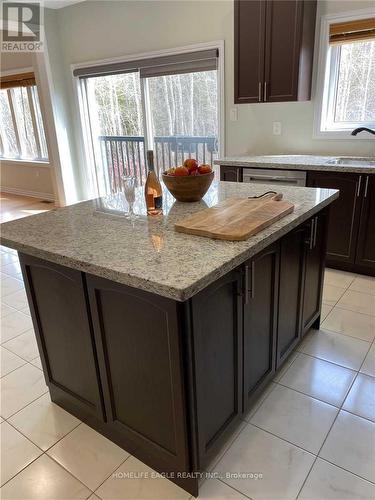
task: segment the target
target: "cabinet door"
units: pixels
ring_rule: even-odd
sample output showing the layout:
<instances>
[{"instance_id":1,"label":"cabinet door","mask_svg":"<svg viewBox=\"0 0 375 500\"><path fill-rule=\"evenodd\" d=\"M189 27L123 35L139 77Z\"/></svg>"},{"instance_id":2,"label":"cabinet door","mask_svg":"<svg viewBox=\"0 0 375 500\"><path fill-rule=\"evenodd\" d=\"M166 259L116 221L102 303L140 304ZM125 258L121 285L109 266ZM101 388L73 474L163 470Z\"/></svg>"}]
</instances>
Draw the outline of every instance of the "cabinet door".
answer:
<instances>
[{"instance_id":1,"label":"cabinet door","mask_svg":"<svg viewBox=\"0 0 375 500\"><path fill-rule=\"evenodd\" d=\"M93 416L102 419L104 414L101 396L101 386L99 378L94 338L89 318L84 276L81 272L21 254L20 260L37 341L46 380L51 392L52 400L75 414L82 419Z\"/></svg>"},{"instance_id":2,"label":"cabinet door","mask_svg":"<svg viewBox=\"0 0 375 500\"><path fill-rule=\"evenodd\" d=\"M299 56L302 27L303 9L303 2L300 0L280 0L263 2L267 4L266 13L266 21L265 78L264 101L282 101L297 100L299 69Z\"/></svg>"},{"instance_id":3,"label":"cabinet door","mask_svg":"<svg viewBox=\"0 0 375 500\"><path fill-rule=\"evenodd\" d=\"M262 0L235 0L234 5L234 31L235 59L234 63L235 79L234 87L235 99L235 103L253 103L262 101L264 73L265 20L266 6L266 2Z\"/></svg>"},{"instance_id":4,"label":"cabinet door","mask_svg":"<svg viewBox=\"0 0 375 500\"><path fill-rule=\"evenodd\" d=\"M186 428L186 420L183 391L181 354L177 305L174 301L156 295L92 276L87 276L87 282L95 336L98 347L98 357L107 414L108 426L116 435L117 441L128 451L132 453L152 467L169 471L186 470L188 462Z\"/></svg>"},{"instance_id":5,"label":"cabinet door","mask_svg":"<svg viewBox=\"0 0 375 500\"><path fill-rule=\"evenodd\" d=\"M364 178L364 183L362 193L363 200L360 221L357 252L356 259L356 265L363 267L366 271L368 270L372 275L375 271L375 175L369 175Z\"/></svg>"},{"instance_id":6,"label":"cabinet door","mask_svg":"<svg viewBox=\"0 0 375 500\"><path fill-rule=\"evenodd\" d=\"M245 264L245 292L243 321L244 335L244 399L245 409L247 409L251 402L273 374L275 370L275 355L277 320L277 312L279 257L279 245L275 244Z\"/></svg>"},{"instance_id":7,"label":"cabinet door","mask_svg":"<svg viewBox=\"0 0 375 500\"><path fill-rule=\"evenodd\" d=\"M324 273L324 263L326 240L326 213L321 213L309 221L307 226L309 235L306 241L305 268L305 278L303 308L303 329L302 333L306 333L312 324L319 318L320 314Z\"/></svg>"},{"instance_id":8,"label":"cabinet door","mask_svg":"<svg viewBox=\"0 0 375 500\"><path fill-rule=\"evenodd\" d=\"M355 174L336 172L314 172L310 171L308 175L307 185L312 187L327 188L332 188L340 190L339 198L330 205L330 213L328 225L327 256L326 262L327 266L339 266L344 263L353 265L355 260L361 203L361 192L360 188L363 181L363 176Z\"/></svg>"},{"instance_id":9,"label":"cabinet door","mask_svg":"<svg viewBox=\"0 0 375 500\"><path fill-rule=\"evenodd\" d=\"M220 166L220 179L221 181L242 182L242 169L241 167L229 166Z\"/></svg>"},{"instance_id":10,"label":"cabinet door","mask_svg":"<svg viewBox=\"0 0 375 500\"><path fill-rule=\"evenodd\" d=\"M278 329L277 342L277 366L278 368L299 340L301 335L301 317L304 263L304 256L306 233L306 227L302 226L286 235L281 241L280 248L280 268L279 291Z\"/></svg>"},{"instance_id":11,"label":"cabinet door","mask_svg":"<svg viewBox=\"0 0 375 500\"><path fill-rule=\"evenodd\" d=\"M231 432L242 412L242 313L241 276L239 272L233 271L206 288L191 299L191 306L193 349L195 361L194 374L197 408L197 413L199 469L202 470L216 454L226 436Z\"/></svg>"}]
</instances>

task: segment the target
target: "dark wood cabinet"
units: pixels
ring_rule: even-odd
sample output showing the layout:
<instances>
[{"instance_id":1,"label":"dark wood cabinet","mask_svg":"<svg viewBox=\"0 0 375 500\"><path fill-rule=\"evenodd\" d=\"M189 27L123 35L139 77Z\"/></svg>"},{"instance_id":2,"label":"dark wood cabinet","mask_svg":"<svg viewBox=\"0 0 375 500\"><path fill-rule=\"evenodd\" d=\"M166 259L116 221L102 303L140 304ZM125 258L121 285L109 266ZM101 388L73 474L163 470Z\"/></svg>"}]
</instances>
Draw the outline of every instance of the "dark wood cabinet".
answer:
<instances>
[{"instance_id":1,"label":"dark wood cabinet","mask_svg":"<svg viewBox=\"0 0 375 500\"><path fill-rule=\"evenodd\" d=\"M328 188L340 189L340 197L331 204L330 217L328 228L327 253L327 266L339 262L345 262L354 264L356 253L356 244L361 201L360 194L359 178L358 174L335 172L331 172L309 171L307 177L307 185L311 187Z\"/></svg>"},{"instance_id":2,"label":"dark wood cabinet","mask_svg":"<svg viewBox=\"0 0 375 500\"><path fill-rule=\"evenodd\" d=\"M332 203L328 225L327 249L326 266L361 273L375 275L375 240L374 175L369 175L339 172L308 171L307 185L312 187L340 189L339 198Z\"/></svg>"},{"instance_id":3,"label":"dark wood cabinet","mask_svg":"<svg viewBox=\"0 0 375 500\"><path fill-rule=\"evenodd\" d=\"M129 453L137 452L137 456L149 463L157 463L166 471L184 471L188 466L186 415L181 365L180 361L182 356L179 333L178 314L178 304L172 300L89 275L87 282L100 370L109 427L120 436Z\"/></svg>"},{"instance_id":4,"label":"dark wood cabinet","mask_svg":"<svg viewBox=\"0 0 375 500\"><path fill-rule=\"evenodd\" d=\"M301 311L303 296L304 272L304 265L306 233L306 226L302 225L288 234L281 240L280 247L280 270L279 287L278 320L277 355L277 367L279 367L299 341L301 334Z\"/></svg>"},{"instance_id":5,"label":"dark wood cabinet","mask_svg":"<svg viewBox=\"0 0 375 500\"><path fill-rule=\"evenodd\" d=\"M234 40L235 48L234 68L235 74L235 103L253 103L262 102L265 60L265 37L266 15L266 1L259 1L235 0L234 5L234 30L235 36Z\"/></svg>"},{"instance_id":6,"label":"dark wood cabinet","mask_svg":"<svg viewBox=\"0 0 375 500\"><path fill-rule=\"evenodd\" d=\"M234 6L235 74L235 103L276 102L306 100L310 99L316 12L316 0L235 0Z\"/></svg>"},{"instance_id":7,"label":"dark wood cabinet","mask_svg":"<svg viewBox=\"0 0 375 500\"><path fill-rule=\"evenodd\" d=\"M364 176L363 187L363 200L360 218L358 237L357 253L356 258L356 264L365 270L369 270L375 273L375 175Z\"/></svg>"},{"instance_id":8,"label":"dark wood cabinet","mask_svg":"<svg viewBox=\"0 0 375 500\"><path fill-rule=\"evenodd\" d=\"M242 174L242 170L244 170L240 167L232 166L220 166L220 179L221 181L242 182L243 179Z\"/></svg>"},{"instance_id":9,"label":"dark wood cabinet","mask_svg":"<svg viewBox=\"0 0 375 500\"><path fill-rule=\"evenodd\" d=\"M243 409L242 398L242 280L240 271L233 271L194 296L191 300L191 327L194 358L193 377L196 394L196 405L194 418L196 422L198 438L198 457L200 470L206 466L215 455L221 443L221 438L229 433L239 419Z\"/></svg>"},{"instance_id":10,"label":"dark wood cabinet","mask_svg":"<svg viewBox=\"0 0 375 500\"><path fill-rule=\"evenodd\" d=\"M78 271L34 258L20 253L20 261L31 312L33 323L46 381L54 401L77 414L82 418L93 416L101 420L105 419L98 369L96 350L88 309L84 274Z\"/></svg>"},{"instance_id":11,"label":"dark wood cabinet","mask_svg":"<svg viewBox=\"0 0 375 500\"><path fill-rule=\"evenodd\" d=\"M297 96L298 80L298 66L297 62L299 57L299 38L301 33L302 27L303 1L272 1L267 9L266 40L265 54L266 53L264 101L283 101L296 100Z\"/></svg>"},{"instance_id":12,"label":"dark wood cabinet","mask_svg":"<svg viewBox=\"0 0 375 500\"><path fill-rule=\"evenodd\" d=\"M320 324L320 316L322 293L324 277L324 260L321 255L325 253L326 241L326 222L327 218L325 213L322 213L312 218L307 225L308 236L305 242L305 260L304 283L302 318L302 335L305 335L311 326L319 328Z\"/></svg>"},{"instance_id":13,"label":"dark wood cabinet","mask_svg":"<svg viewBox=\"0 0 375 500\"><path fill-rule=\"evenodd\" d=\"M277 311L279 268L279 243L271 246L246 263L244 267L244 308L243 317L244 373L244 405L246 411L275 371L275 360L277 328Z\"/></svg>"}]
</instances>

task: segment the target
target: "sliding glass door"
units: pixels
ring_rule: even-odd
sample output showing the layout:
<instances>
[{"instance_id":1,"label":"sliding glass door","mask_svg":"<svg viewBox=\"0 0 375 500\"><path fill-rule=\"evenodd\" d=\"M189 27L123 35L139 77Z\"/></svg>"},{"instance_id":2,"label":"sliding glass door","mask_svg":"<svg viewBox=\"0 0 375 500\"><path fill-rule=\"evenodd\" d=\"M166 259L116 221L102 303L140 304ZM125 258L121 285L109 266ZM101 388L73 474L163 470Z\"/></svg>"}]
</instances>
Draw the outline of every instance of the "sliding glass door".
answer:
<instances>
[{"instance_id":1,"label":"sliding glass door","mask_svg":"<svg viewBox=\"0 0 375 500\"><path fill-rule=\"evenodd\" d=\"M171 166L177 166L189 157L197 158L199 162L212 164L218 153L218 86L217 53L216 49L198 52L95 67L76 69L74 75L79 77L82 119L86 144L93 166L95 183L99 195L115 192L121 188L123 175L134 175L140 185L145 182L147 171L145 161L145 153L148 148L154 150L158 174Z\"/></svg>"},{"instance_id":2,"label":"sliding glass door","mask_svg":"<svg viewBox=\"0 0 375 500\"><path fill-rule=\"evenodd\" d=\"M161 170L181 164L188 157L194 157L201 163L208 163L212 164L214 157L218 150L217 144L218 130L217 70L206 71L172 75L166 75L148 78L146 84L149 95L149 106L148 110L151 120L151 132L157 167Z\"/></svg>"},{"instance_id":3,"label":"sliding glass door","mask_svg":"<svg viewBox=\"0 0 375 500\"><path fill-rule=\"evenodd\" d=\"M143 184L146 174L144 148L144 130L141 91L138 72L127 73L94 77L83 80L81 84L84 88L84 94L87 104L86 129L86 135L89 135L89 143L92 147L95 164L95 176L98 187L99 194L114 192L121 188L123 175L135 175Z\"/></svg>"}]
</instances>

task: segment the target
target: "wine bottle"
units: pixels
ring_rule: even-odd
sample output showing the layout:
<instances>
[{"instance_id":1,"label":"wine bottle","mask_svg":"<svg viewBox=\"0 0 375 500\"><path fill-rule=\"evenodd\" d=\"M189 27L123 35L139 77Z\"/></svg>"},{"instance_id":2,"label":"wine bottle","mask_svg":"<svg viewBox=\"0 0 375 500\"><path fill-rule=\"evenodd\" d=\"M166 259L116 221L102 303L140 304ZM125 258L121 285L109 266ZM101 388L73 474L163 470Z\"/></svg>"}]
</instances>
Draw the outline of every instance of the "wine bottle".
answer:
<instances>
[{"instance_id":1,"label":"wine bottle","mask_svg":"<svg viewBox=\"0 0 375 500\"><path fill-rule=\"evenodd\" d=\"M152 150L148 150L147 155L148 173L146 182L145 187L145 197L147 212L148 215L158 215L162 213L162 188L159 180L155 173L154 162L154 156Z\"/></svg>"}]
</instances>

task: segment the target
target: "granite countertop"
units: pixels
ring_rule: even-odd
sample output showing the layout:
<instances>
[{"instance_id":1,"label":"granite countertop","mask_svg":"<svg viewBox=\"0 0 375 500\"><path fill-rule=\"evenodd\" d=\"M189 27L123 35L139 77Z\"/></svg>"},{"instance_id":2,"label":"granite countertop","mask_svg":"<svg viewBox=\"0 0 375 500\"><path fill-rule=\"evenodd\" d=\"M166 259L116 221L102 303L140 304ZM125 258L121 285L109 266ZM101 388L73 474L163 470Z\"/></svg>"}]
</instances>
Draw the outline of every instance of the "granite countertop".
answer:
<instances>
[{"instance_id":1,"label":"granite countertop","mask_svg":"<svg viewBox=\"0 0 375 500\"><path fill-rule=\"evenodd\" d=\"M355 157L333 156L297 155L265 155L263 156L240 156L226 157L215 160L215 164L227 166L259 167L264 168L299 170L311 170L328 171L369 174L375 174L375 157ZM346 162L344 163L334 163L337 158ZM365 160L369 164L360 164L359 160Z\"/></svg>"},{"instance_id":2,"label":"granite countertop","mask_svg":"<svg viewBox=\"0 0 375 500\"><path fill-rule=\"evenodd\" d=\"M214 205L228 197L244 197L258 195L273 188L269 185L220 182L213 184L202 201L195 203L177 203L167 191L164 195L164 216L146 217L142 190L138 189L134 211L140 215L136 220L130 221L123 216L128 206L122 193L105 198L100 198L1 224L1 243L24 253L176 300L185 301L214 281L230 271L326 206L339 196L337 190L279 186L274 188L282 191L285 198L295 204L295 211L246 241L240 242L221 241L179 233L174 230L174 223L198 210Z\"/></svg>"}]
</instances>

